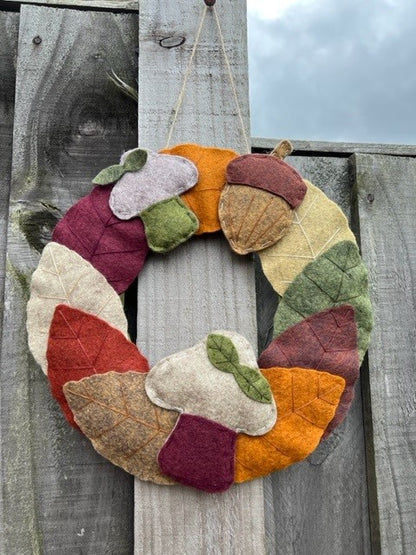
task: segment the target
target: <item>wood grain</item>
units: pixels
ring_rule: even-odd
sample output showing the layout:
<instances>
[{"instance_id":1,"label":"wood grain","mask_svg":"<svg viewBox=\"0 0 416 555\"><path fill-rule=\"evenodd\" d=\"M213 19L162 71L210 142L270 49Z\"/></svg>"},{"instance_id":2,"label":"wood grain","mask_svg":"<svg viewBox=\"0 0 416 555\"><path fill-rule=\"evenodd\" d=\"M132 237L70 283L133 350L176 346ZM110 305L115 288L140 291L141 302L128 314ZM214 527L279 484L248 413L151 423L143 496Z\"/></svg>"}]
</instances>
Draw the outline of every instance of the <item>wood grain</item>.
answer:
<instances>
[{"instance_id":1,"label":"wood grain","mask_svg":"<svg viewBox=\"0 0 416 555\"><path fill-rule=\"evenodd\" d=\"M4 553L115 553L126 554L131 552L133 540L132 517L133 511L132 478L97 455L87 440L68 426L51 396L45 376L28 352L25 324L25 312L30 276L58 218L91 187L91 179L100 168L117 161L122 151L136 144L136 106L115 89L106 76L106 68L113 67L117 73L134 82L136 72L137 16L91 13L23 5L21 9L16 95L11 194L8 233L8 250L1 369L2 480L3 485ZM31 41L36 35L43 39L38 45Z\"/></svg>"},{"instance_id":2,"label":"wood grain","mask_svg":"<svg viewBox=\"0 0 416 555\"><path fill-rule=\"evenodd\" d=\"M3 310L3 302L6 256L6 234L10 188L13 129L15 86L15 79L16 73L15 69L19 23L19 14L0 12L0 33L2 37L3 46L0 51L0 80L1 84L0 93L0 341L1 341Z\"/></svg>"},{"instance_id":3,"label":"wood grain","mask_svg":"<svg viewBox=\"0 0 416 555\"><path fill-rule=\"evenodd\" d=\"M12 2L18 4L40 4L44 6L70 7L80 7L94 9L107 9L125 11L138 11L139 7L139 0L7 0L8 2Z\"/></svg>"},{"instance_id":4,"label":"wood grain","mask_svg":"<svg viewBox=\"0 0 416 555\"><path fill-rule=\"evenodd\" d=\"M138 281L138 344L154 363L165 356L190 346L214 329L236 329L255 345L256 341L254 278L251 258L234 256L222 236L196 238L165 256L154 256L147 264ZM259 555L265 552L264 506L262 480L234 487L224 494L209 495L183 487L165 488L135 480L135 554L154 554L177 553L193 555L209 553ZM165 146L171 115L179 94L204 2L156 2L148 0L140 4L139 57L139 137L141 145L157 149ZM212 10L208 10L207 17L174 132L172 143L189 142L228 147L243 152L245 145L217 36ZM245 1L237 0L229 3L218 3L218 10L247 128L248 113ZM163 49L158 42L168 36L185 37L185 43L177 48Z\"/></svg>"},{"instance_id":5,"label":"wood grain","mask_svg":"<svg viewBox=\"0 0 416 555\"><path fill-rule=\"evenodd\" d=\"M369 394L371 401L373 456L375 464L374 475L370 475L376 497L372 499L373 513L379 519L373 523L374 536L380 535L381 553L414 554L416 542L415 516L416 512L416 353L416 295L416 160L386 156L355 155L355 176L358 198L362 252L370 273L371 293L375 315L375 326L369 351Z\"/></svg>"},{"instance_id":6,"label":"wood grain","mask_svg":"<svg viewBox=\"0 0 416 555\"><path fill-rule=\"evenodd\" d=\"M367 493L365 448L360 385L356 385L356 398L344 423L331 434L306 461L292 466L282 472L275 473L265 480L265 511L268 540L268 553L285 555L291 553L298 555L317 553L324 555L351 553L367 554L371 552ZM326 195L338 204L351 222L351 191L348 159L336 157L290 156L285 160L298 170L302 176L324 191ZM264 347L271 338L274 310L277 300L266 280L258 272L257 277L259 340Z\"/></svg>"}]
</instances>

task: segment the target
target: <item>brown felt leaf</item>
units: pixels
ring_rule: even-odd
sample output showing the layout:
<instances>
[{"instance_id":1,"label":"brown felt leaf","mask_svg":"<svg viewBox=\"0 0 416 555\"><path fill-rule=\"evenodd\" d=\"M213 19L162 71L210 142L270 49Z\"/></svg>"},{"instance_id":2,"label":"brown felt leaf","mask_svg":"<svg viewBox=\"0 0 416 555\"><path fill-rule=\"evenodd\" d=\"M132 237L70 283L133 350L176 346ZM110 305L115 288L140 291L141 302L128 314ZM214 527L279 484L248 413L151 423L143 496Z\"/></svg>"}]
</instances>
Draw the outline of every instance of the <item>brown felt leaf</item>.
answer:
<instances>
[{"instance_id":1,"label":"brown felt leaf","mask_svg":"<svg viewBox=\"0 0 416 555\"><path fill-rule=\"evenodd\" d=\"M154 405L147 396L144 388L145 374L130 372L125 373L109 372L105 374L94 375L76 382L67 382L64 387L64 393L78 425L86 436L90 439L97 452L125 470L143 480L153 481L160 484L174 484L172 480L160 472L157 459L158 454L174 427L179 414L175 411L160 408Z\"/></svg>"},{"instance_id":2,"label":"brown felt leaf","mask_svg":"<svg viewBox=\"0 0 416 555\"><path fill-rule=\"evenodd\" d=\"M235 482L243 482L284 468L307 457L318 445L324 431L334 415L346 383L342 377L315 370L299 368L284 368L274 367L262 371L272 390L278 409L278 418L274 427L264 435L255 437L242 434L237 437L236 456L236 469Z\"/></svg>"},{"instance_id":3,"label":"brown felt leaf","mask_svg":"<svg viewBox=\"0 0 416 555\"><path fill-rule=\"evenodd\" d=\"M307 192L301 204L295 209L293 221L286 234L280 241L259 253L263 271L273 287L280 295L284 293L296 276L301 273L304 267L338 242L348 240L355 243L355 238L349 227L347 219L338 205L333 202L319 189L304 179L307 186Z\"/></svg>"},{"instance_id":4,"label":"brown felt leaf","mask_svg":"<svg viewBox=\"0 0 416 555\"><path fill-rule=\"evenodd\" d=\"M225 186L221 195L219 206L219 217L224 234L229 242L232 249L239 254L244 254L259 251L274 244L286 234L291 225L293 212L289 204L281 197L264 190L246 185L239 185L235 184Z\"/></svg>"},{"instance_id":5,"label":"brown felt leaf","mask_svg":"<svg viewBox=\"0 0 416 555\"><path fill-rule=\"evenodd\" d=\"M109 324L119 330L127 337L127 322L120 299L105 277L88 262L71 249L54 242L49 242L44 249L37 268L33 274L31 282L31 294L27 307L27 319L28 341L30 349L35 359L41 366L45 374L47 373L47 363L46 354L50 327L56 306L61 303L77 308L106 320Z\"/></svg>"}]
</instances>

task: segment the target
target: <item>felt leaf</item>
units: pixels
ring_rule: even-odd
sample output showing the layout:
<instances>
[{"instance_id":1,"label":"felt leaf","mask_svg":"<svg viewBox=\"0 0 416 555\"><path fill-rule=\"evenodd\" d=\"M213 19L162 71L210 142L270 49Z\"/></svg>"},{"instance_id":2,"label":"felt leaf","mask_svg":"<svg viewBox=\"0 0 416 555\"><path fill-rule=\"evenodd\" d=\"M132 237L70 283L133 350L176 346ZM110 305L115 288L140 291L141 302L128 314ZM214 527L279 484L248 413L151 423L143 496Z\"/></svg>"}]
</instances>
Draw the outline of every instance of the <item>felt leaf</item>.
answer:
<instances>
[{"instance_id":1,"label":"felt leaf","mask_svg":"<svg viewBox=\"0 0 416 555\"><path fill-rule=\"evenodd\" d=\"M149 246L154 252L163 253L167 252L175 248L190 238L198 228L198 221L195 216L181 200L178 196L174 198L165 200L153 205L139 214L144 224L147 241Z\"/></svg>"},{"instance_id":2,"label":"felt leaf","mask_svg":"<svg viewBox=\"0 0 416 555\"><path fill-rule=\"evenodd\" d=\"M219 231L221 227L218 215L218 205L221 192L226 182L226 168L229 162L239 155L236 151L214 147L207 147L195 144L180 144L171 148L162 150L162 153L182 156L192 161L197 167L199 176L197 184L192 188L181 195L183 201L197 217L199 221L199 227L195 234L200 234Z\"/></svg>"},{"instance_id":3,"label":"felt leaf","mask_svg":"<svg viewBox=\"0 0 416 555\"><path fill-rule=\"evenodd\" d=\"M210 493L224 492L234 483L234 469L235 447L237 436L236 432L220 424L195 415L182 414L167 441L163 446L158 457L159 464L162 471L178 482Z\"/></svg>"},{"instance_id":4,"label":"felt leaf","mask_svg":"<svg viewBox=\"0 0 416 555\"><path fill-rule=\"evenodd\" d=\"M129 219L136 216L154 204L177 196L194 186L198 179L198 170L191 161L179 156L163 154L148 151L146 164L138 171L128 172L124 174L114 187L111 193L109 204L114 215L121 219Z\"/></svg>"},{"instance_id":5,"label":"felt leaf","mask_svg":"<svg viewBox=\"0 0 416 555\"><path fill-rule=\"evenodd\" d=\"M305 197L306 187L302 179L295 169L279 158L275 156L266 154L246 154L231 161L228 166L226 172L226 179L228 184L247 185L253 188L258 188L264 190L281 197L293 208L297 207Z\"/></svg>"},{"instance_id":6,"label":"felt leaf","mask_svg":"<svg viewBox=\"0 0 416 555\"><path fill-rule=\"evenodd\" d=\"M142 269L149 251L142 221L138 218L127 221L116 218L109 207L108 202L113 185L99 187L95 187L90 194L71 207L64 217L55 228L52 239L56 242L62 244L75 251L94 266L109 282L119 294L125 291Z\"/></svg>"},{"instance_id":7,"label":"felt leaf","mask_svg":"<svg viewBox=\"0 0 416 555\"><path fill-rule=\"evenodd\" d=\"M368 294L367 270L362 261L356 244L349 241L343 241L333 246L314 261L307 265L286 291L279 304L274 320L274 333L275 337L291 326L313 314L332 307L348 304L354 308L358 334L358 350L361 361L366 352L373 323L372 309Z\"/></svg>"},{"instance_id":8,"label":"felt leaf","mask_svg":"<svg viewBox=\"0 0 416 555\"><path fill-rule=\"evenodd\" d=\"M283 368L276 367L262 370L264 377L268 380L278 408L279 416L274 427L263 436L253 437L244 434L238 435L236 449L236 469L235 482L242 482L266 475L276 470L280 470L307 457L318 445L325 429L334 416L345 382L342 377L319 371L299 368Z\"/></svg>"},{"instance_id":9,"label":"felt leaf","mask_svg":"<svg viewBox=\"0 0 416 555\"><path fill-rule=\"evenodd\" d=\"M338 242L347 240L355 243L355 237L349 227L347 219L338 205L333 202L319 189L304 179L307 189L306 195L299 207L295 209L292 223L286 234L280 241L259 253L263 271L275 290L282 296L294 279L303 269L309 263L314 260Z\"/></svg>"},{"instance_id":10,"label":"felt leaf","mask_svg":"<svg viewBox=\"0 0 416 555\"><path fill-rule=\"evenodd\" d=\"M237 350L230 339L226 336L215 334L210 334L207 339L207 352L210 362L218 369L224 372L232 373L241 390L251 399L264 403L272 403L272 396L268 383L259 372L257 368L253 368L240 364Z\"/></svg>"},{"instance_id":11,"label":"felt leaf","mask_svg":"<svg viewBox=\"0 0 416 555\"><path fill-rule=\"evenodd\" d=\"M209 360L207 350L208 336L190 348L172 355L158 362L149 372L146 379L146 390L150 399L159 406L203 417L221 424L235 431L243 431L252 435L263 434L274 425L276 418L276 410L274 400L269 404L261 403L250 398L242 391L231 373L220 371ZM245 338L235 332L218 331L214 334L225 336L231 340L237 352L240 365L256 369L256 357L252 347Z\"/></svg>"},{"instance_id":12,"label":"felt leaf","mask_svg":"<svg viewBox=\"0 0 416 555\"><path fill-rule=\"evenodd\" d=\"M239 359L237 350L231 340L227 336L216 334L209 334L207 340L207 351L209 360L215 367L224 372L234 373L239 365Z\"/></svg>"},{"instance_id":13,"label":"felt leaf","mask_svg":"<svg viewBox=\"0 0 416 555\"><path fill-rule=\"evenodd\" d=\"M100 171L98 175L93 179L93 183L97 185L106 185L114 183L120 179L122 175L127 171L122 165L118 165L113 165L106 168Z\"/></svg>"},{"instance_id":14,"label":"felt leaf","mask_svg":"<svg viewBox=\"0 0 416 555\"><path fill-rule=\"evenodd\" d=\"M147 397L144 388L145 374L134 372L119 373L109 372L105 374L94 375L76 382L72 381L65 384L64 393L76 422L85 435L90 439L97 452L125 470L143 480L148 480L163 484L172 484L172 480L160 472L157 457L159 452L175 425L178 416L177 412L164 410L152 404Z\"/></svg>"},{"instance_id":15,"label":"felt leaf","mask_svg":"<svg viewBox=\"0 0 416 555\"><path fill-rule=\"evenodd\" d=\"M234 372L234 377L242 391L250 398L259 402L268 404L272 403L272 394L268 383L259 372L257 369L242 365L239 365L237 371Z\"/></svg>"},{"instance_id":16,"label":"felt leaf","mask_svg":"<svg viewBox=\"0 0 416 555\"><path fill-rule=\"evenodd\" d=\"M239 254L245 254L259 251L279 241L287 232L292 221L292 210L289 204L282 198L267 191L244 185L227 185L222 192L219 205L219 216L222 229L233 250Z\"/></svg>"},{"instance_id":17,"label":"felt leaf","mask_svg":"<svg viewBox=\"0 0 416 555\"><path fill-rule=\"evenodd\" d=\"M330 373L342 376L346 382L346 386L333 419L329 424L323 435L323 440L344 420L354 396L354 386L359 375L360 362L357 347L357 328L354 316L354 309L350 306L343 305L336 308L332 308L312 315L289 328L273 340L268 347L261 355L258 362L260 367L264 368L275 367L294 367L313 368L317 370L324 370Z\"/></svg>"},{"instance_id":18,"label":"felt leaf","mask_svg":"<svg viewBox=\"0 0 416 555\"><path fill-rule=\"evenodd\" d=\"M110 371L124 372L129 371L147 372L149 368L148 362L133 343L126 339L122 333L111 326L105 321L81 310L75 309L65 305L58 305L55 310L50 329L47 354L48 366L48 376L52 393L59 403L69 423L76 427L72 413L68 406L62 389L64 384L69 381L76 381L94 374L101 374Z\"/></svg>"},{"instance_id":19,"label":"felt leaf","mask_svg":"<svg viewBox=\"0 0 416 555\"><path fill-rule=\"evenodd\" d=\"M125 157L122 158L123 168L127 171L131 172L140 170L145 164L147 160L148 155L146 150L140 149L139 148L127 152Z\"/></svg>"},{"instance_id":20,"label":"felt leaf","mask_svg":"<svg viewBox=\"0 0 416 555\"><path fill-rule=\"evenodd\" d=\"M91 314L98 316L120 331L127 337L127 322L120 299L103 275L96 270L90 263L68 248L52 241L44 249L37 268L33 274L31 284L31 293L27 308L27 321L28 341L31 352L46 374L47 370L46 353L50 326L56 306L60 304L67 304L75 308L79 308Z\"/></svg>"}]
</instances>

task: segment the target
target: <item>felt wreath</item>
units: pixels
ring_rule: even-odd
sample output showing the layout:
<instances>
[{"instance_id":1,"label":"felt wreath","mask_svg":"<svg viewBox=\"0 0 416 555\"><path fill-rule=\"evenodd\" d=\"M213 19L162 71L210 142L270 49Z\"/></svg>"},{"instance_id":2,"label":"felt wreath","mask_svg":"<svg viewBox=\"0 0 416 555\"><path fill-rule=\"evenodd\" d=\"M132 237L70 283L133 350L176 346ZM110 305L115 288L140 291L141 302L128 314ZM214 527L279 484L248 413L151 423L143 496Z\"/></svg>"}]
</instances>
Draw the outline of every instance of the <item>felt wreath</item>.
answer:
<instances>
[{"instance_id":1,"label":"felt wreath","mask_svg":"<svg viewBox=\"0 0 416 555\"><path fill-rule=\"evenodd\" d=\"M49 379L50 386L69 423L85 434L100 454L139 478L162 484L180 483L209 492L225 491L235 482L243 482L282 469L307 457L345 417L353 397L360 364L368 346L373 316L368 295L367 273L353 235L340 208L282 160L291 148L285 140L270 154L239 155L231 150L184 143L158 153L137 148L122 155L120 162L101 171L94 180L95 187L66 213L54 230L52 241L46 246L32 278L27 313L28 340L31 351ZM274 339L257 360L253 347L235 331L216 330L190 348L163 359L150 369L146 358L128 338L127 323L120 297L142 269L149 251L168 252L194 235L222 229L232 249L241 254L258 252L265 275L281 298L274 319Z\"/></svg>"}]
</instances>

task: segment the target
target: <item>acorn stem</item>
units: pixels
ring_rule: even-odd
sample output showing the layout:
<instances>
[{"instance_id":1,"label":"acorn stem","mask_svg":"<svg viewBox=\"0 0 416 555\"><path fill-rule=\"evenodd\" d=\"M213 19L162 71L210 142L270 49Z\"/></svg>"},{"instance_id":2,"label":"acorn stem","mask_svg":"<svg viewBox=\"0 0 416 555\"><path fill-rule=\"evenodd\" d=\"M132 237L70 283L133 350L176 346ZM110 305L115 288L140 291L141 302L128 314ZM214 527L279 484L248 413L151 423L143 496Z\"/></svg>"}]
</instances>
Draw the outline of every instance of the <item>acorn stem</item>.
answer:
<instances>
[{"instance_id":1,"label":"acorn stem","mask_svg":"<svg viewBox=\"0 0 416 555\"><path fill-rule=\"evenodd\" d=\"M293 146L289 140L285 139L282 139L276 146L271 153L271 155L276 157L282 160L293 152Z\"/></svg>"}]
</instances>

